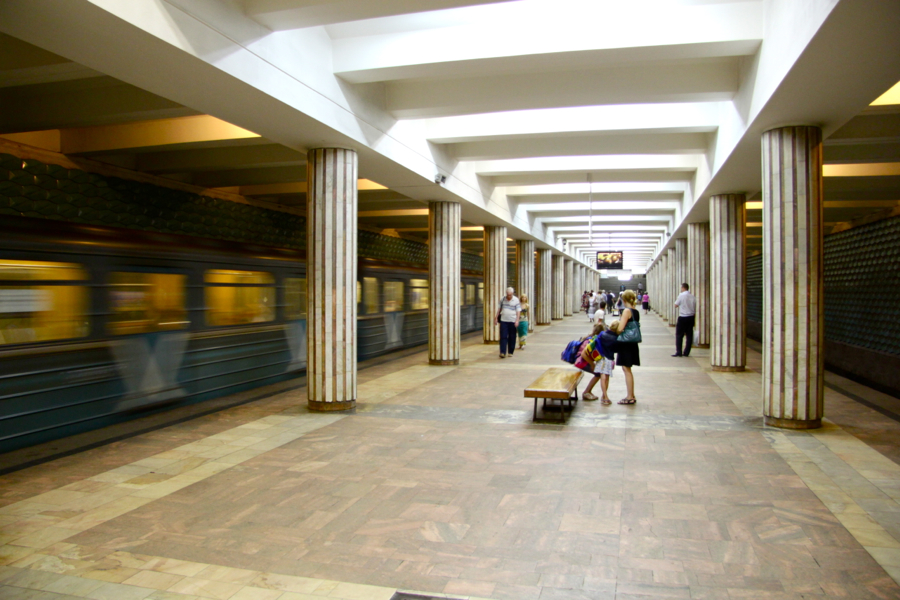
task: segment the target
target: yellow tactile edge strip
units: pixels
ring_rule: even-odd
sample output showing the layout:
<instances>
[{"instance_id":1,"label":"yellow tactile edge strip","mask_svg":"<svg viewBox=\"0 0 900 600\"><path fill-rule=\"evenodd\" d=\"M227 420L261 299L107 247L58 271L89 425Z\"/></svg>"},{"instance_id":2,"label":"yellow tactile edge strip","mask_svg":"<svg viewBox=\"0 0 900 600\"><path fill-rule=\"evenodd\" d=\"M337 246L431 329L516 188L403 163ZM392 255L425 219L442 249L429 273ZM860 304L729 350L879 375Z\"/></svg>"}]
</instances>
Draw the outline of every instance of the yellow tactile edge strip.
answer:
<instances>
[{"instance_id":1,"label":"yellow tactile edge strip","mask_svg":"<svg viewBox=\"0 0 900 600\"><path fill-rule=\"evenodd\" d=\"M821 430L784 432L774 429L764 430L764 436L807 486L895 581L900 582L900 542L879 521L877 512L900 513L900 466L835 424L825 419ZM738 407L748 416L761 415L761 374L749 371L741 373L709 372L710 376ZM881 506L883 510L869 512L861 505L875 502ZM827 471L842 471L846 475L833 477Z\"/></svg>"}]
</instances>

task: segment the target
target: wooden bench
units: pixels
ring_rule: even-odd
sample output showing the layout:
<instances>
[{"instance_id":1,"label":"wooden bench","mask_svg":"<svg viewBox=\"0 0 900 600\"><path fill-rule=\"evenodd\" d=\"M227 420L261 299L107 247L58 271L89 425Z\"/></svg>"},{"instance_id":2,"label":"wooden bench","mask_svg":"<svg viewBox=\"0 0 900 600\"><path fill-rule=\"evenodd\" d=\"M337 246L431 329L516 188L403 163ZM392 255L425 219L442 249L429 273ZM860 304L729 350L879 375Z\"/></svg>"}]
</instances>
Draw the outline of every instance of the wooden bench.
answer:
<instances>
[{"instance_id":1,"label":"wooden bench","mask_svg":"<svg viewBox=\"0 0 900 600\"><path fill-rule=\"evenodd\" d=\"M568 410L572 410L578 398L577 386L583 375L582 371L569 368L550 368L524 390L524 398L534 398L534 404L533 421L537 421L537 407L539 398L544 400L543 409L547 409L547 400L559 400L560 422L564 421L566 407L564 403L568 401Z\"/></svg>"}]
</instances>

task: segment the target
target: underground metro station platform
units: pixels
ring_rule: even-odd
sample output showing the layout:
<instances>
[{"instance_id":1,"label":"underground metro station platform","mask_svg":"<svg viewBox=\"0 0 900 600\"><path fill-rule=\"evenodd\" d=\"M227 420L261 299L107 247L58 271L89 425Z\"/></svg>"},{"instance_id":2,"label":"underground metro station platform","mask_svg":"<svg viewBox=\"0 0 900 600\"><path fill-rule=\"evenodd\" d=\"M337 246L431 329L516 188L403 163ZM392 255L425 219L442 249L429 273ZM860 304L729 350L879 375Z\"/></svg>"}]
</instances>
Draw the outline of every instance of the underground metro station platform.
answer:
<instances>
[{"instance_id":1,"label":"underground metro station platform","mask_svg":"<svg viewBox=\"0 0 900 600\"><path fill-rule=\"evenodd\" d=\"M887 0L3 0L0 4L0 600L375 600L900 599L900 2ZM588 292L602 290L613 308L638 294L625 332L611 377L608 404L586 394L587 376L559 359L563 350L590 333ZM525 348L500 347L523 315L529 323Z\"/></svg>"}]
</instances>

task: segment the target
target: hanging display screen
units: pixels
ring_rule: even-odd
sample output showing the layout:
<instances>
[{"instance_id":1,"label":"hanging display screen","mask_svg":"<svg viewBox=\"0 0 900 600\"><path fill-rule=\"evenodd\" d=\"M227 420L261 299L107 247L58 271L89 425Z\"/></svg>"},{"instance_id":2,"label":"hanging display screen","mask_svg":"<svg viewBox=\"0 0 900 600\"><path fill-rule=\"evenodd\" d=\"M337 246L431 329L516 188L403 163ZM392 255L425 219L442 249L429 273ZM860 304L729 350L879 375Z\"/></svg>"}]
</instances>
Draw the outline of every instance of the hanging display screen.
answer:
<instances>
[{"instance_id":1,"label":"hanging display screen","mask_svg":"<svg viewBox=\"0 0 900 600\"><path fill-rule=\"evenodd\" d=\"M623 269L624 265L623 258L623 252L619 251L597 251L597 269Z\"/></svg>"}]
</instances>

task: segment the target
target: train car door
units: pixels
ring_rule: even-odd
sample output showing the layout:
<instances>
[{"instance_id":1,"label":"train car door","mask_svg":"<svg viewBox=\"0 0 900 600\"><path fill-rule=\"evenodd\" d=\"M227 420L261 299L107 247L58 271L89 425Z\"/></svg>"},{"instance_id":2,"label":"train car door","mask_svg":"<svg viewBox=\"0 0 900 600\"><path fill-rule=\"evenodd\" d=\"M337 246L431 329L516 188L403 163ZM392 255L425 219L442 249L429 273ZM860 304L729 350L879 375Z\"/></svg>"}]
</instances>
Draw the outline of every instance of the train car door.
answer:
<instances>
[{"instance_id":1,"label":"train car door","mask_svg":"<svg viewBox=\"0 0 900 600\"><path fill-rule=\"evenodd\" d=\"M178 384L177 377L189 340L189 321L186 308L187 275L174 269L164 268L123 266L112 268L106 275L106 333L111 337L110 350L127 391L116 410L128 410L175 400L186 396L187 392Z\"/></svg>"}]
</instances>

